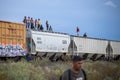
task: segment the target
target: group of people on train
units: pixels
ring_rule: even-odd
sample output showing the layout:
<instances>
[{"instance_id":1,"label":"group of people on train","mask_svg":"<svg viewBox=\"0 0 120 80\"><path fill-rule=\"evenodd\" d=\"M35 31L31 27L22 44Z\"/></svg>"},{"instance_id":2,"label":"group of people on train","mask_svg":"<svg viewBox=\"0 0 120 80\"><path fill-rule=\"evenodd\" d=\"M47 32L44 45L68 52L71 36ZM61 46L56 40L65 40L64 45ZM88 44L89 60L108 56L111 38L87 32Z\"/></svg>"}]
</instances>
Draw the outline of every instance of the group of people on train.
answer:
<instances>
[{"instance_id":1,"label":"group of people on train","mask_svg":"<svg viewBox=\"0 0 120 80\"><path fill-rule=\"evenodd\" d=\"M24 16L23 23L26 24L26 29L30 29L37 30L44 31L44 28L42 24L41 25L41 21L40 18L36 19L31 18L33 17L28 17ZM53 31L52 28L52 26L48 24L48 20L47 19L45 25L46 23L46 31Z\"/></svg>"}]
</instances>

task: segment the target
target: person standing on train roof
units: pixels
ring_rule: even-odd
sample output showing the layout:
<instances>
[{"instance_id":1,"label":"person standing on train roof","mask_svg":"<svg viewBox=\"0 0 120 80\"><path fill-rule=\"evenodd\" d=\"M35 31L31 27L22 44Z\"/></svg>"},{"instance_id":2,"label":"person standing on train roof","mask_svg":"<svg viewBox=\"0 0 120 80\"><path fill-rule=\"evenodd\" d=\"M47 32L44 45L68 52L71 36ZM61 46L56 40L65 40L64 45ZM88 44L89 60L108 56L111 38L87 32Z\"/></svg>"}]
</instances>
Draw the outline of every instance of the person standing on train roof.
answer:
<instances>
[{"instance_id":1,"label":"person standing on train roof","mask_svg":"<svg viewBox=\"0 0 120 80\"><path fill-rule=\"evenodd\" d=\"M37 22L38 26L38 30L40 30L40 28L41 22L39 18Z\"/></svg>"},{"instance_id":2,"label":"person standing on train roof","mask_svg":"<svg viewBox=\"0 0 120 80\"><path fill-rule=\"evenodd\" d=\"M82 66L83 62L81 57L79 56L73 56L72 61L73 64L72 68L69 69L64 72L60 78L60 80L87 80L86 72L85 72L83 68L82 70Z\"/></svg>"},{"instance_id":3,"label":"person standing on train roof","mask_svg":"<svg viewBox=\"0 0 120 80\"><path fill-rule=\"evenodd\" d=\"M28 17L24 16L23 22L26 26L26 30L27 28L27 18Z\"/></svg>"},{"instance_id":4,"label":"person standing on train roof","mask_svg":"<svg viewBox=\"0 0 120 80\"><path fill-rule=\"evenodd\" d=\"M79 27L76 28L77 36L79 36L79 33L80 31Z\"/></svg>"},{"instance_id":5,"label":"person standing on train roof","mask_svg":"<svg viewBox=\"0 0 120 80\"><path fill-rule=\"evenodd\" d=\"M34 29L34 21L32 17L30 21L31 25L31 29Z\"/></svg>"},{"instance_id":6,"label":"person standing on train roof","mask_svg":"<svg viewBox=\"0 0 120 80\"><path fill-rule=\"evenodd\" d=\"M37 23L37 19L35 19L35 27L36 31L38 29L37 26L38 28Z\"/></svg>"},{"instance_id":7,"label":"person standing on train roof","mask_svg":"<svg viewBox=\"0 0 120 80\"><path fill-rule=\"evenodd\" d=\"M49 28L48 19L46 22L46 29L48 32Z\"/></svg>"},{"instance_id":8,"label":"person standing on train roof","mask_svg":"<svg viewBox=\"0 0 120 80\"><path fill-rule=\"evenodd\" d=\"M30 29L31 28L30 23L30 17L28 17L27 22L27 29Z\"/></svg>"}]
</instances>

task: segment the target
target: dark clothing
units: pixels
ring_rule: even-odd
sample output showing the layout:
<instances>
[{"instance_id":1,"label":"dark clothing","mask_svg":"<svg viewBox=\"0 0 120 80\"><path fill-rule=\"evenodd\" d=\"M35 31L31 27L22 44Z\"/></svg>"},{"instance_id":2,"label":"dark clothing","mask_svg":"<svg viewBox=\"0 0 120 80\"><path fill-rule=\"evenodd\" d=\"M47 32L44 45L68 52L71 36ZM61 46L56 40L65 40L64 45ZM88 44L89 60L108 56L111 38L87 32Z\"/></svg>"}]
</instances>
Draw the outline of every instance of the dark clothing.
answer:
<instances>
[{"instance_id":1,"label":"dark clothing","mask_svg":"<svg viewBox=\"0 0 120 80\"><path fill-rule=\"evenodd\" d=\"M26 24L27 23L27 19L24 19L23 22L24 23Z\"/></svg>"},{"instance_id":2,"label":"dark clothing","mask_svg":"<svg viewBox=\"0 0 120 80\"><path fill-rule=\"evenodd\" d=\"M34 29L34 21L31 17L30 23L31 21L31 29Z\"/></svg>"},{"instance_id":3,"label":"dark clothing","mask_svg":"<svg viewBox=\"0 0 120 80\"><path fill-rule=\"evenodd\" d=\"M60 79L61 80L87 80L86 74L84 70L82 69L80 69L79 73L75 73L70 69L68 69L68 70L64 72Z\"/></svg>"},{"instance_id":4,"label":"dark clothing","mask_svg":"<svg viewBox=\"0 0 120 80\"><path fill-rule=\"evenodd\" d=\"M46 25L47 29L48 31L49 29L49 25Z\"/></svg>"},{"instance_id":5,"label":"dark clothing","mask_svg":"<svg viewBox=\"0 0 120 80\"><path fill-rule=\"evenodd\" d=\"M43 30L43 26L41 24L40 29L42 32Z\"/></svg>"},{"instance_id":6,"label":"dark clothing","mask_svg":"<svg viewBox=\"0 0 120 80\"><path fill-rule=\"evenodd\" d=\"M49 29L49 25L47 20L46 22L46 27L48 31Z\"/></svg>"},{"instance_id":7,"label":"dark clothing","mask_svg":"<svg viewBox=\"0 0 120 80\"><path fill-rule=\"evenodd\" d=\"M80 32L80 30L77 26L76 32Z\"/></svg>"},{"instance_id":8,"label":"dark clothing","mask_svg":"<svg viewBox=\"0 0 120 80\"><path fill-rule=\"evenodd\" d=\"M26 26L27 29L27 20L28 19L24 18L23 22Z\"/></svg>"},{"instance_id":9,"label":"dark clothing","mask_svg":"<svg viewBox=\"0 0 120 80\"><path fill-rule=\"evenodd\" d=\"M35 24L31 23L31 29L34 29L34 25Z\"/></svg>"},{"instance_id":10,"label":"dark clothing","mask_svg":"<svg viewBox=\"0 0 120 80\"><path fill-rule=\"evenodd\" d=\"M40 30L40 24L38 24L38 30Z\"/></svg>"},{"instance_id":11,"label":"dark clothing","mask_svg":"<svg viewBox=\"0 0 120 80\"><path fill-rule=\"evenodd\" d=\"M84 37L85 37L86 39L87 35L85 32L83 36Z\"/></svg>"},{"instance_id":12,"label":"dark clothing","mask_svg":"<svg viewBox=\"0 0 120 80\"><path fill-rule=\"evenodd\" d=\"M53 31L51 25L49 28L49 31Z\"/></svg>"},{"instance_id":13,"label":"dark clothing","mask_svg":"<svg viewBox=\"0 0 120 80\"><path fill-rule=\"evenodd\" d=\"M26 55L25 59L29 62L31 59L30 55Z\"/></svg>"}]
</instances>

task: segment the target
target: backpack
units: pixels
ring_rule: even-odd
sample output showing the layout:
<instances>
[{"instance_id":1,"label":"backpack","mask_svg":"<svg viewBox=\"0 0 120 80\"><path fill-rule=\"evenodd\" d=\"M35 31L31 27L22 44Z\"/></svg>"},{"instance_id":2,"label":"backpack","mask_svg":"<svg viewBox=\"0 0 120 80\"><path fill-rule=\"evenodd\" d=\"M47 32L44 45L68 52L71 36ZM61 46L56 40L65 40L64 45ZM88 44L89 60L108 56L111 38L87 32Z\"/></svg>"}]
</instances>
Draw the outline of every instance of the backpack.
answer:
<instances>
[{"instance_id":1,"label":"backpack","mask_svg":"<svg viewBox=\"0 0 120 80\"><path fill-rule=\"evenodd\" d=\"M87 80L86 72L82 69L81 69L83 73L85 80ZM69 69L68 71L69 75L68 73L69 79L67 80L71 80L70 75L71 77L71 70ZM60 80L62 80L62 76L60 76Z\"/></svg>"}]
</instances>

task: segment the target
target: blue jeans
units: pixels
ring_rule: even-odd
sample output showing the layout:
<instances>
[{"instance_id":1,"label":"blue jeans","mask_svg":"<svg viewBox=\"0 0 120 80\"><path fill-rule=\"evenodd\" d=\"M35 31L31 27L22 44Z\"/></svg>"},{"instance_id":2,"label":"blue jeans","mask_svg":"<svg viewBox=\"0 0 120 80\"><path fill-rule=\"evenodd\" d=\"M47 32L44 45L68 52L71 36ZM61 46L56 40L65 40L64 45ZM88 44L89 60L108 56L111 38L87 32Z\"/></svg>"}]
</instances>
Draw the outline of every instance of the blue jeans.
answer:
<instances>
[{"instance_id":1,"label":"blue jeans","mask_svg":"<svg viewBox=\"0 0 120 80\"><path fill-rule=\"evenodd\" d=\"M31 26L29 21L27 24L27 29L31 29Z\"/></svg>"}]
</instances>

